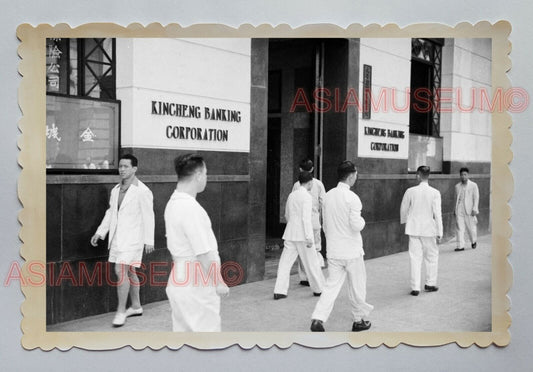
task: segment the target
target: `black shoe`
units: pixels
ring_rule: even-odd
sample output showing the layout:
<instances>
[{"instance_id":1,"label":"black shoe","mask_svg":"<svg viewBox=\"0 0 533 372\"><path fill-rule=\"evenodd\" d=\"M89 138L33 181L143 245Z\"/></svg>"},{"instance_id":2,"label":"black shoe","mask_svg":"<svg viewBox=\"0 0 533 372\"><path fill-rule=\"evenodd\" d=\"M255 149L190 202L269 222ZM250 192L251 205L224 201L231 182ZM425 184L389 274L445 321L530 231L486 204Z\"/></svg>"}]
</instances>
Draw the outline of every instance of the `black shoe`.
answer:
<instances>
[{"instance_id":1,"label":"black shoe","mask_svg":"<svg viewBox=\"0 0 533 372\"><path fill-rule=\"evenodd\" d=\"M473 248L471 249L476 249L477 247L477 242L473 242L475 243L472 243L471 247Z\"/></svg>"},{"instance_id":2,"label":"black shoe","mask_svg":"<svg viewBox=\"0 0 533 372\"><path fill-rule=\"evenodd\" d=\"M314 292L313 291L313 295L317 297L320 296L321 296L321 291L320 293Z\"/></svg>"},{"instance_id":3,"label":"black shoe","mask_svg":"<svg viewBox=\"0 0 533 372\"><path fill-rule=\"evenodd\" d=\"M303 286L310 286L309 281L306 280L304 281L305 280L299 282L299 284Z\"/></svg>"},{"instance_id":4,"label":"black shoe","mask_svg":"<svg viewBox=\"0 0 533 372\"><path fill-rule=\"evenodd\" d=\"M424 291L430 292L434 292L438 291L439 288L436 286L431 286L425 285L424 289L426 290Z\"/></svg>"},{"instance_id":5,"label":"black shoe","mask_svg":"<svg viewBox=\"0 0 533 372\"><path fill-rule=\"evenodd\" d=\"M323 326L323 322L320 320L313 319L312 322L310 329L313 332L325 332L325 330Z\"/></svg>"},{"instance_id":6,"label":"black shoe","mask_svg":"<svg viewBox=\"0 0 533 372\"><path fill-rule=\"evenodd\" d=\"M458 251L463 251L466 249L464 248L457 248L453 251L460 252Z\"/></svg>"},{"instance_id":7,"label":"black shoe","mask_svg":"<svg viewBox=\"0 0 533 372\"><path fill-rule=\"evenodd\" d=\"M274 293L274 297L273 295L274 300L282 299L287 298L287 295L283 294Z\"/></svg>"},{"instance_id":8,"label":"black shoe","mask_svg":"<svg viewBox=\"0 0 533 372\"><path fill-rule=\"evenodd\" d=\"M414 296L418 296L419 295L419 291L417 290L412 290L410 293L410 295Z\"/></svg>"},{"instance_id":9,"label":"black shoe","mask_svg":"<svg viewBox=\"0 0 533 372\"><path fill-rule=\"evenodd\" d=\"M356 332L368 330L371 326L371 322L370 321L362 320L358 322L354 322L352 326L352 332Z\"/></svg>"}]
</instances>

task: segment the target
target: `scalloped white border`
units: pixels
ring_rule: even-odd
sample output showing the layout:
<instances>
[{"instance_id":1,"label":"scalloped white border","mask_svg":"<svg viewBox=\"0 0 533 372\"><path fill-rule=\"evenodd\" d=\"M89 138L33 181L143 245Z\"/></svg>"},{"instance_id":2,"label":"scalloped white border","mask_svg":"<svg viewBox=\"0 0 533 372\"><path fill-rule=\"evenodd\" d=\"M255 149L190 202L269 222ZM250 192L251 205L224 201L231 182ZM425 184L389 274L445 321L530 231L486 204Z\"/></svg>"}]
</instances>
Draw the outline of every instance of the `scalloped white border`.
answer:
<instances>
[{"instance_id":1,"label":"scalloped white border","mask_svg":"<svg viewBox=\"0 0 533 372\"><path fill-rule=\"evenodd\" d=\"M492 86L504 89L510 88L510 82L506 75L511 67L509 35L512 27L506 20L492 24L485 21L475 24L461 23L453 27L440 24L416 24L401 28L393 24L382 26L374 24L365 26L353 24L344 29L333 24L313 24L295 28L282 24L275 27L265 24L255 26L247 24L234 28L218 24L201 24L183 27L177 24L162 25L157 22L144 26L136 22L126 27L109 23L94 23L72 28L67 24L32 26L24 23L17 28L17 37L22 41L18 51L21 58L19 72L23 76L19 91L19 104L23 114L18 126L22 133L18 142L20 150L19 163L22 168L18 185L18 196L24 208L19 215L21 226L20 237L23 242L20 253L26 262L22 269L23 275L28 274L28 262L34 261L45 262L46 187L35 188L35 185L45 185L45 136L40 124L45 121L45 103L42 91L45 79L44 72L45 38L56 37L237 37L405 37L491 38L493 42L492 55ZM507 258L511 251L510 238L512 231L509 221L511 214L509 203L515 185L508 165L512 158L510 147L512 137L510 132L511 118L507 112L493 112L492 117L492 200L492 332L427 332L353 333L349 332L315 333L308 332L192 333L150 332L46 332L46 286L26 286L20 287L26 298L21 308L23 316L21 326L23 333L21 343L24 348L49 350L55 348L66 350L75 347L93 350L107 350L130 346L135 349L158 348L180 349L184 344L199 349L221 349L237 344L246 350L257 346L263 349L275 346L287 348L294 344L318 348L327 348L347 343L353 347L386 345L393 348L401 343L416 346L437 346L455 342L463 348L475 344L483 348L490 345L505 346L509 344L511 318L508 312L510 304L507 293L512 283L512 270Z\"/></svg>"}]
</instances>

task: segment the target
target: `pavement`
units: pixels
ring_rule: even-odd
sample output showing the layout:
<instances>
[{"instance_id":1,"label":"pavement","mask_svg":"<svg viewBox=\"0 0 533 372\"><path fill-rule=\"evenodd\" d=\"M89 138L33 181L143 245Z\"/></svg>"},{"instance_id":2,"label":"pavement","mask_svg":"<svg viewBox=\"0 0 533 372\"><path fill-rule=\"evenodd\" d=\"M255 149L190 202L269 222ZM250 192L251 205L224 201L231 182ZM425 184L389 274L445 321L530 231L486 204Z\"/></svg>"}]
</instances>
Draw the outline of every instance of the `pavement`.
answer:
<instances>
[{"instance_id":1,"label":"pavement","mask_svg":"<svg viewBox=\"0 0 533 372\"><path fill-rule=\"evenodd\" d=\"M438 292L422 292L416 297L409 295L409 257L407 251L365 261L367 273L367 302L375 306L368 319L373 323L369 332L491 332L491 235L479 236L477 250L468 248L462 252L455 252L455 239L440 245ZM243 331L278 332L310 331L310 316L319 297L313 296L309 287L300 286L298 275L292 275L287 299L273 300L274 278L232 287L229 296L221 300L222 331L235 332ZM123 327L114 328L110 325L115 313L108 313L53 325L47 327L48 332L102 332L171 331L172 327L168 300L143 305L144 316L129 318ZM345 282L328 321L324 323L326 331L350 331L352 323L346 286ZM424 284L424 267L422 281Z\"/></svg>"}]
</instances>

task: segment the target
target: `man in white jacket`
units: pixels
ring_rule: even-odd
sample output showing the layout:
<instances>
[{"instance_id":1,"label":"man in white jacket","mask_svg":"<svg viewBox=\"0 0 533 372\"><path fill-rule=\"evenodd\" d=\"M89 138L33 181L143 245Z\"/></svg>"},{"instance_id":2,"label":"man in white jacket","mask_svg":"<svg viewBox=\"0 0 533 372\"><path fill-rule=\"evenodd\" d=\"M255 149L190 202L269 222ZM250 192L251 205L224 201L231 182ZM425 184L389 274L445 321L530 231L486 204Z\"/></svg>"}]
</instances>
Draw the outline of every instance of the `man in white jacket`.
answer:
<instances>
[{"instance_id":1,"label":"man in white jacket","mask_svg":"<svg viewBox=\"0 0 533 372\"><path fill-rule=\"evenodd\" d=\"M352 330L356 332L369 329L371 325L370 321L364 319L372 312L373 306L366 302L366 271L363 258L364 254L361 232L365 226L365 221L361 215L362 205L359 197L349 189L355 184L357 177L357 169L351 161L344 161L339 166L337 170L339 182L336 187L326 193L323 209L323 228L327 242L328 277L320 298L312 315L311 332L324 332L323 322L326 322L332 310L337 297L346 277L348 278L348 293L350 301L353 321Z\"/></svg>"},{"instance_id":2,"label":"man in white jacket","mask_svg":"<svg viewBox=\"0 0 533 372\"><path fill-rule=\"evenodd\" d=\"M283 236L284 244L283 251L279 263L276 282L274 290L274 300L286 298L288 292L290 273L291 268L298 257L299 257L307 274L310 286L315 296L320 296L325 281L320 266L315 247L315 239L312 222L312 198L309 192L313 184L313 177L312 173L306 172L301 172L298 181L301 186L289 194L286 204L285 215L287 223Z\"/></svg>"},{"instance_id":3,"label":"man in white jacket","mask_svg":"<svg viewBox=\"0 0 533 372\"><path fill-rule=\"evenodd\" d=\"M312 184L309 192L312 198L312 222L314 238L314 246L320 266L321 267L325 267L324 259L321 253L322 248L321 245L321 215L322 207L325 196L325 189L323 183L319 180L313 177L311 182ZM314 170L314 166L313 161L309 159L305 159L300 162L299 167L299 172L308 172L312 174ZM300 285L310 286L305 270L301 267L300 260L298 260L298 273L300 280ZM293 187L292 191L294 191L301 187L300 181L296 181Z\"/></svg>"},{"instance_id":4,"label":"man in white jacket","mask_svg":"<svg viewBox=\"0 0 533 372\"><path fill-rule=\"evenodd\" d=\"M438 259L439 253L436 239L440 241L443 234L443 228L441 210L441 195L439 191L428 184L430 169L428 166L420 166L417 170L416 175L419 185L409 188L405 193L402 200L400 210L401 224L405 224L405 234L409 236L409 252L411 271L411 295L418 296L421 288L421 275L422 261L424 258L426 269L425 291L429 292L434 292L438 290L437 284L438 264Z\"/></svg>"},{"instance_id":5,"label":"man in white jacket","mask_svg":"<svg viewBox=\"0 0 533 372\"><path fill-rule=\"evenodd\" d=\"M138 161L135 156L128 154L122 156L119 161L119 174L122 181L112 189L110 198L109 207L99 227L91 239L91 244L96 247L99 240L103 240L109 232L108 246L109 252L109 261L115 263L115 271L118 278L117 286L118 304L117 311L112 323L116 327L124 325L127 317L142 315L143 311L139 297L139 279L135 271L141 264L143 249L150 254L154 248L154 231L155 225L153 207L153 195L149 188L134 176L137 170ZM126 310L126 304L129 293L131 301L131 307Z\"/></svg>"},{"instance_id":6,"label":"man in white jacket","mask_svg":"<svg viewBox=\"0 0 533 372\"><path fill-rule=\"evenodd\" d=\"M478 206L479 202L479 192L477 184L469 179L469 172L468 168L464 167L460 169L460 176L461 182L455 185L455 198L456 202L454 211L456 219L456 231L457 247L454 251L464 251L465 247L465 229L470 239L472 249L477 248L477 214L479 214Z\"/></svg>"}]
</instances>

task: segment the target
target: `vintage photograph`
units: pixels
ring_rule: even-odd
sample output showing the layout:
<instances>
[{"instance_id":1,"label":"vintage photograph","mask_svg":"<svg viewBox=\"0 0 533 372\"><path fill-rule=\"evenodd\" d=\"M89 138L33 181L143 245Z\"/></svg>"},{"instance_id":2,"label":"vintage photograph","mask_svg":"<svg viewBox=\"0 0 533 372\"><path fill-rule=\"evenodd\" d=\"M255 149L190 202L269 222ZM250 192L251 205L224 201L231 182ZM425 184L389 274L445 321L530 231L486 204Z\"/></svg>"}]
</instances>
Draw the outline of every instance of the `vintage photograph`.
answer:
<instances>
[{"instance_id":1,"label":"vintage photograph","mask_svg":"<svg viewBox=\"0 0 533 372\"><path fill-rule=\"evenodd\" d=\"M41 73L34 83L43 104L45 122L34 124L45 133L45 158L41 162L45 183L45 260L40 271L47 273L44 294L44 333L57 341L64 334L108 334L120 341L129 332L167 333L184 343L198 331L205 339L233 334L231 340L261 340L277 340L277 333L294 333L310 346L332 345L315 332L337 332L335 340L348 340L356 334L356 344L377 344L393 340L434 345L465 339L487 345L508 332L505 321L495 324L495 312L505 307L500 284L495 294L494 282L507 283L501 268L506 262L506 241L494 240L494 221L502 212L495 208L495 140L495 111L505 114L506 92L495 83L495 55L505 58L505 51L495 52L494 35L467 37L444 31L439 36L423 34L346 37L288 35L284 37L236 37L232 35L189 37L126 37L121 34L95 38L89 32L63 37L57 32L41 32Z\"/></svg>"}]
</instances>

